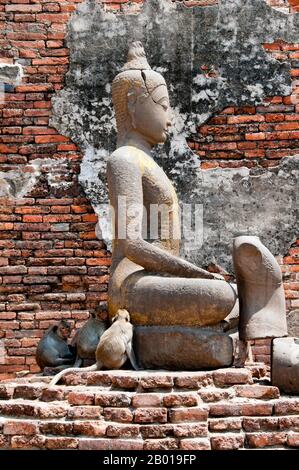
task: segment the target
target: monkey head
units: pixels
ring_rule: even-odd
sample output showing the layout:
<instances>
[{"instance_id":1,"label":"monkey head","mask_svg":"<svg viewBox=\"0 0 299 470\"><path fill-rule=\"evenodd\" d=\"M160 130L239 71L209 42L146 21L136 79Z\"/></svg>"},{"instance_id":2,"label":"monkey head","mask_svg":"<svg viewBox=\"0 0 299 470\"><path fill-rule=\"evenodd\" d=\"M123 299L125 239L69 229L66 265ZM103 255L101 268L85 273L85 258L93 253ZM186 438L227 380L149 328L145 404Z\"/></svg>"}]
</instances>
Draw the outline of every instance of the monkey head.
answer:
<instances>
[{"instance_id":1,"label":"monkey head","mask_svg":"<svg viewBox=\"0 0 299 470\"><path fill-rule=\"evenodd\" d=\"M128 311L124 309L119 309L116 314L112 319L112 323L113 323L117 320L124 320L128 322L130 322L130 316Z\"/></svg>"},{"instance_id":2,"label":"monkey head","mask_svg":"<svg viewBox=\"0 0 299 470\"><path fill-rule=\"evenodd\" d=\"M59 337L65 341L70 337L72 328L71 327L70 323L64 320L61 320L57 326L56 332Z\"/></svg>"}]
</instances>

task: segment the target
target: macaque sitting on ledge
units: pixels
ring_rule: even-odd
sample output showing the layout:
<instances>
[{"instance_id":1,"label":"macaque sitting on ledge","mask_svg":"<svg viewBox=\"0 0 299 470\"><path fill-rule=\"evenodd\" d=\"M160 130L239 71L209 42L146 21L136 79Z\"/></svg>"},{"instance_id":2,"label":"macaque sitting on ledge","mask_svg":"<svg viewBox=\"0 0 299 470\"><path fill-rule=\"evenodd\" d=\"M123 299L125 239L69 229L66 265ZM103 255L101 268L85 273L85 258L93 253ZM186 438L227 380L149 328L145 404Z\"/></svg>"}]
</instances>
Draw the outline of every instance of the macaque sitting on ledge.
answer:
<instances>
[{"instance_id":1,"label":"macaque sitting on ledge","mask_svg":"<svg viewBox=\"0 0 299 470\"><path fill-rule=\"evenodd\" d=\"M54 375L58 372L69 367L74 364L76 357L76 348L68 344L68 339L71 334L71 326L66 320L61 320L58 325L54 325L48 329L43 337L38 344L36 352L36 361L43 372L44 375Z\"/></svg>"}]
</instances>

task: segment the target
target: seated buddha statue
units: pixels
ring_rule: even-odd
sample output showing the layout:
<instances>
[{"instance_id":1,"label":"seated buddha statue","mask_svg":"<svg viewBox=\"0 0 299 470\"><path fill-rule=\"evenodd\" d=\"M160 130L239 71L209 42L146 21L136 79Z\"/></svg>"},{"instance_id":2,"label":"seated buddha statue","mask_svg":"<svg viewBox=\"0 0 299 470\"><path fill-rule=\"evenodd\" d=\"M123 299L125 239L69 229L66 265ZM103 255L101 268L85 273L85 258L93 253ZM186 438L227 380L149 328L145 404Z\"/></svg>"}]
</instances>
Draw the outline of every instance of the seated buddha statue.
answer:
<instances>
[{"instance_id":1,"label":"seated buddha statue","mask_svg":"<svg viewBox=\"0 0 299 470\"><path fill-rule=\"evenodd\" d=\"M117 149L108 157L107 174L110 203L114 211L113 225L112 263L108 295L108 303L110 319L121 308L128 310L135 329L135 343L137 357L143 367L185 368L214 367L232 364L232 340L217 327L231 312L236 302L237 295L232 285L221 276L207 271L179 257L180 225L178 199L173 185L161 167L157 164L152 155L153 146L166 142L170 125L170 107L167 86L163 77L149 66L141 42L135 42L130 46L127 62L114 80L112 86L112 96L116 119L118 136ZM168 212L166 237L162 217L155 237L150 231L150 208L162 205Z\"/></svg>"}]
</instances>

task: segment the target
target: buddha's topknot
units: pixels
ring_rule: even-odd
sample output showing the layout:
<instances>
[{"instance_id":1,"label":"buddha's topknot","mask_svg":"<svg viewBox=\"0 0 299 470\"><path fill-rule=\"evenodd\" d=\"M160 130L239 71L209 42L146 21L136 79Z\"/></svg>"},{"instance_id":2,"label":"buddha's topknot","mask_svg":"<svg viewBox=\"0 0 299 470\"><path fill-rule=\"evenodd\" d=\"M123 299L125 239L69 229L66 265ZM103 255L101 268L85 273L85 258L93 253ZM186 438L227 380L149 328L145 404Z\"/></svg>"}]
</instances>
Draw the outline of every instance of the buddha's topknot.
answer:
<instances>
[{"instance_id":1,"label":"buddha's topknot","mask_svg":"<svg viewBox=\"0 0 299 470\"><path fill-rule=\"evenodd\" d=\"M148 63L144 49L142 43L139 41L137 41L132 43L129 49L128 54L127 60L126 64L122 67L122 71L131 70L150 70L151 68L149 64Z\"/></svg>"}]
</instances>

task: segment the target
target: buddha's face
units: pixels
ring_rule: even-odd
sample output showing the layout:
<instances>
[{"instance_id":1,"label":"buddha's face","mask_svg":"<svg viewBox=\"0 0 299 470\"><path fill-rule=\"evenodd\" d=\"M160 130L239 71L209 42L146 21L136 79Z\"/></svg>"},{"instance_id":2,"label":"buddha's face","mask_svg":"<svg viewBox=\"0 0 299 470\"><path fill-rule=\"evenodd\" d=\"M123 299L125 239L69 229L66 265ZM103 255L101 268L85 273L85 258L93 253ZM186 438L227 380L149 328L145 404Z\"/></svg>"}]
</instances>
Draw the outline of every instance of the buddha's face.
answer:
<instances>
[{"instance_id":1,"label":"buddha's face","mask_svg":"<svg viewBox=\"0 0 299 470\"><path fill-rule=\"evenodd\" d=\"M141 134L150 145L155 145L159 143L163 143L166 141L168 134L168 130L171 125L170 114L169 98L166 84L161 84L161 80L154 89L145 94L143 93L137 96L134 106L132 122L134 130Z\"/></svg>"}]
</instances>

